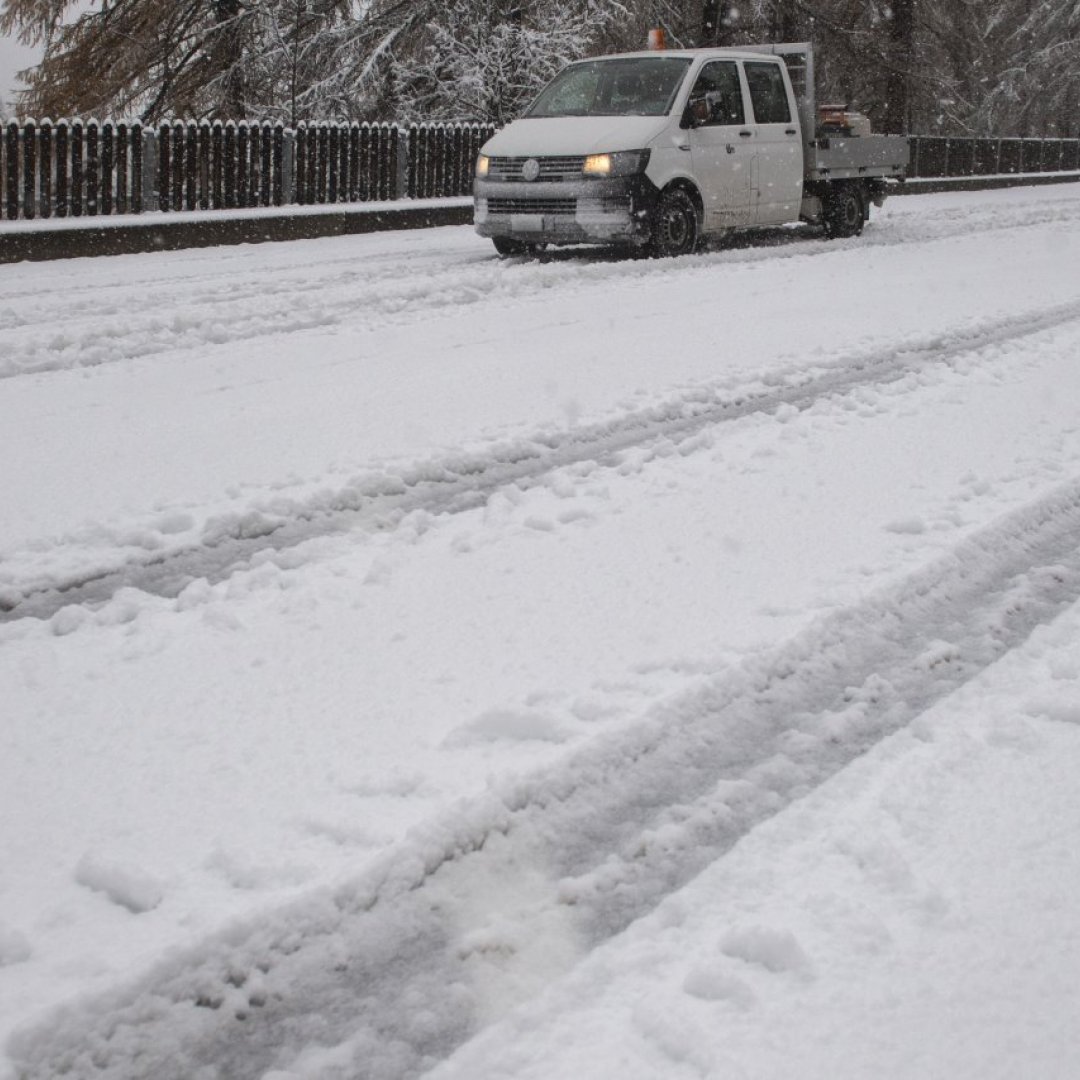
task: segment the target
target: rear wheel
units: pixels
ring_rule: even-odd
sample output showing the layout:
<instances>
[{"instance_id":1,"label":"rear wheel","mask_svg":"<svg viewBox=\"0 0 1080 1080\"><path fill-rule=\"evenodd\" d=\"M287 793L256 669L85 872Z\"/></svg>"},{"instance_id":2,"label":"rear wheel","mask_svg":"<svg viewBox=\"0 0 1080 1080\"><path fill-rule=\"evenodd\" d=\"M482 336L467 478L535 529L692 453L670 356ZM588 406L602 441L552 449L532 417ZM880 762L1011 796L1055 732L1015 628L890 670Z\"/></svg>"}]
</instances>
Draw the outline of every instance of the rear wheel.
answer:
<instances>
[{"instance_id":1,"label":"rear wheel","mask_svg":"<svg viewBox=\"0 0 1080 1080\"><path fill-rule=\"evenodd\" d=\"M667 257L688 254L696 249L699 237L699 229L697 211L688 193L680 188L663 192L654 211L649 252L656 257Z\"/></svg>"},{"instance_id":2,"label":"rear wheel","mask_svg":"<svg viewBox=\"0 0 1080 1080\"><path fill-rule=\"evenodd\" d=\"M847 186L838 189L827 196L825 201L823 222L826 236L830 238L847 238L861 234L865 219L865 209L861 192L855 186Z\"/></svg>"}]
</instances>

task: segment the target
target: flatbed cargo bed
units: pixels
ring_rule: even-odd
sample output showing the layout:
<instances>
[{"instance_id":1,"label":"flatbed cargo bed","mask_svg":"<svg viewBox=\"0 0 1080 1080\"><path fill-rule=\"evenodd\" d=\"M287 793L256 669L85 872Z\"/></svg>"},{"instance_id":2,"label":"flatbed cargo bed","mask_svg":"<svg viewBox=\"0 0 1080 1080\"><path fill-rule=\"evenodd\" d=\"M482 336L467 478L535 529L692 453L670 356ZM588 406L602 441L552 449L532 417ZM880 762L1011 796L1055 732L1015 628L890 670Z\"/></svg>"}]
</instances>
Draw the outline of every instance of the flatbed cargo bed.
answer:
<instances>
[{"instance_id":1,"label":"flatbed cargo bed","mask_svg":"<svg viewBox=\"0 0 1080 1080\"><path fill-rule=\"evenodd\" d=\"M902 178L909 163L910 153L908 140L902 136L876 135L862 136L828 135L810 140L806 146L805 175L806 180L827 180L869 178Z\"/></svg>"}]
</instances>

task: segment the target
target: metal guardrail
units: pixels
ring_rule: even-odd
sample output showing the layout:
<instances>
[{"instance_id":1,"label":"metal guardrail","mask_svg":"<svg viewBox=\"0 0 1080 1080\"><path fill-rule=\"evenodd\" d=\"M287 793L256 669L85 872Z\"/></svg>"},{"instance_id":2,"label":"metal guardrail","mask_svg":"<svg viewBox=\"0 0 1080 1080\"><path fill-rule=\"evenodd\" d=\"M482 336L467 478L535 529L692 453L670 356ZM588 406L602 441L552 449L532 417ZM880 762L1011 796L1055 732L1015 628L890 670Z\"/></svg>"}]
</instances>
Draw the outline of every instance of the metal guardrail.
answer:
<instances>
[{"instance_id":1,"label":"metal guardrail","mask_svg":"<svg viewBox=\"0 0 1080 1080\"><path fill-rule=\"evenodd\" d=\"M911 163L907 175L913 179L927 179L1067 172L1080 170L1080 139L992 138L967 138L911 136Z\"/></svg>"}]
</instances>

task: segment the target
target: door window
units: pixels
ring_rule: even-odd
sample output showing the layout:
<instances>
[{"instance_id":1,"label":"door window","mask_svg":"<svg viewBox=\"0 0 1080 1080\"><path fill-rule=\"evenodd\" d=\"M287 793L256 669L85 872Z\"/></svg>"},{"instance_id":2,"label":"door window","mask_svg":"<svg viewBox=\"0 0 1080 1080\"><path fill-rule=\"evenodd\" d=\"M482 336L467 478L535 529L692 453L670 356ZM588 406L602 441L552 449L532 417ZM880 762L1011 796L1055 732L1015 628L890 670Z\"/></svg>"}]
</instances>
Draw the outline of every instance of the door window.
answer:
<instances>
[{"instance_id":1,"label":"door window","mask_svg":"<svg viewBox=\"0 0 1080 1080\"><path fill-rule=\"evenodd\" d=\"M747 61L745 68L755 119L758 124L789 123L791 119L788 97L779 63Z\"/></svg>"},{"instance_id":2,"label":"door window","mask_svg":"<svg viewBox=\"0 0 1080 1080\"><path fill-rule=\"evenodd\" d=\"M702 100L708 105L708 118L703 122L703 126L718 125L735 125L744 123L745 117L740 82L736 63L731 61L709 61L701 70L691 92L689 101L692 108L695 103Z\"/></svg>"}]
</instances>

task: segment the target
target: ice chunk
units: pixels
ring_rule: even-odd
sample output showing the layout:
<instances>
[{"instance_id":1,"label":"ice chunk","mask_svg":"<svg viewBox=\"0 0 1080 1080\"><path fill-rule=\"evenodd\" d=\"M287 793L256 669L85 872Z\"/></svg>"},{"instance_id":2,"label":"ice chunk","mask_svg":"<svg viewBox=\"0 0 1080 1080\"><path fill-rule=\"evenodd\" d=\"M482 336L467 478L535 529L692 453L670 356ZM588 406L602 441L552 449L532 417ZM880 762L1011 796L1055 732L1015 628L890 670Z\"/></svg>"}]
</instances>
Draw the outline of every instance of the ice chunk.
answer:
<instances>
[{"instance_id":1,"label":"ice chunk","mask_svg":"<svg viewBox=\"0 0 1080 1080\"><path fill-rule=\"evenodd\" d=\"M556 743L565 742L571 734L549 715L536 710L513 708L495 708L484 713L474 720L451 733L444 741L445 747L460 747L503 740L512 741L538 741Z\"/></svg>"},{"instance_id":2,"label":"ice chunk","mask_svg":"<svg viewBox=\"0 0 1080 1080\"><path fill-rule=\"evenodd\" d=\"M808 958L791 931L759 926L751 926L730 931L722 940L720 948L725 955L759 965L774 973L789 971L807 972L811 966Z\"/></svg>"},{"instance_id":3,"label":"ice chunk","mask_svg":"<svg viewBox=\"0 0 1080 1080\"><path fill-rule=\"evenodd\" d=\"M87 852L76 866L75 878L78 883L105 895L113 902L136 914L150 911L157 907L163 899L164 891L160 882L137 867L125 866Z\"/></svg>"}]
</instances>

